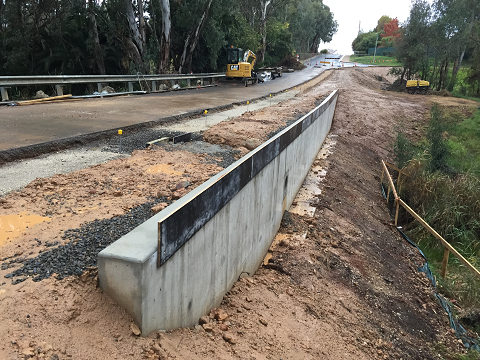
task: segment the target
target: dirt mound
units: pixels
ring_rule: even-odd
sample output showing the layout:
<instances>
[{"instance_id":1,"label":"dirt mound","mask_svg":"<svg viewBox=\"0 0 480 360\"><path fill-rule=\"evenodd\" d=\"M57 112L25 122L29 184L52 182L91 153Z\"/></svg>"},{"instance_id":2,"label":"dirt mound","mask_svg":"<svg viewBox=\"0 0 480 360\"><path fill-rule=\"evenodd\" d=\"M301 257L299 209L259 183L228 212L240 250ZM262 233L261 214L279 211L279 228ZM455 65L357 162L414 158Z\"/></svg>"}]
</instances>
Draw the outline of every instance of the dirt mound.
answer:
<instances>
[{"instance_id":1,"label":"dirt mound","mask_svg":"<svg viewBox=\"0 0 480 360\"><path fill-rule=\"evenodd\" d=\"M386 90L390 91L399 92L405 92L406 86L406 80L402 80L399 78L393 82Z\"/></svg>"},{"instance_id":2,"label":"dirt mound","mask_svg":"<svg viewBox=\"0 0 480 360\"><path fill-rule=\"evenodd\" d=\"M431 90L431 94L437 96L448 97L452 97L452 95L448 90L444 89L438 91L434 90Z\"/></svg>"},{"instance_id":3,"label":"dirt mound","mask_svg":"<svg viewBox=\"0 0 480 360\"><path fill-rule=\"evenodd\" d=\"M224 121L208 129L204 134L204 140L212 144L226 145L240 150L242 155L252 150L265 141L272 135L292 122L298 119L313 108L325 97L322 95L311 96L307 97L300 94L294 98L283 102L269 108L268 111L262 110L246 112L243 115L232 120Z\"/></svg>"},{"instance_id":4,"label":"dirt mound","mask_svg":"<svg viewBox=\"0 0 480 360\"><path fill-rule=\"evenodd\" d=\"M367 87L371 89L380 90L382 87L383 81L380 81L373 75L366 72L365 69L359 68L355 68L355 70L356 71L352 72L352 79L354 79L357 83ZM382 75L378 75L376 76L380 76ZM383 76L382 79L383 80Z\"/></svg>"},{"instance_id":5,"label":"dirt mound","mask_svg":"<svg viewBox=\"0 0 480 360\"><path fill-rule=\"evenodd\" d=\"M292 55L288 55L280 61L277 65L278 66L286 67L287 69L301 70L307 67L302 62L298 61L296 57Z\"/></svg>"}]
</instances>

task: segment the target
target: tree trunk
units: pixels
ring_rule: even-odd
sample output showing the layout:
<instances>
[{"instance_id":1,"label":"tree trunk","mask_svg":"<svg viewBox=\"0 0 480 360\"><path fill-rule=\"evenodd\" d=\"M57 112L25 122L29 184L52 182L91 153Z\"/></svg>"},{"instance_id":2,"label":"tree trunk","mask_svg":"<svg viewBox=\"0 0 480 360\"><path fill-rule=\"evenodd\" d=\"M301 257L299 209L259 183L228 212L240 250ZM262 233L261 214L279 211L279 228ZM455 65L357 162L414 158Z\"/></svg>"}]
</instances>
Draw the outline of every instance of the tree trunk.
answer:
<instances>
[{"instance_id":1,"label":"tree trunk","mask_svg":"<svg viewBox=\"0 0 480 360\"><path fill-rule=\"evenodd\" d=\"M134 60L132 61L136 64L141 64L142 62L141 54L139 53L138 48L134 43L131 38L129 38L125 37L124 39L123 37L123 42L125 51L129 59Z\"/></svg>"},{"instance_id":2,"label":"tree trunk","mask_svg":"<svg viewBox=\"0 0 480 360\"><path fill-rule=\"evenodd\" d=\"M433 71L431 73L429 79L429 81L431 84L433 88L434 79L434 76L436 72L436 60L433 67Z\"/></svg>"},{"instance_id":3,"label":"tree trunk","mask_svg":"<svg viewBox=\"0 0 480 360\"><path fill-rule=\"evenodd\" d=\"M156 2L156 0L152 0L150 1L150 5L151 19L153 20L146 24L149 26L151 30L158 48L160 48L160 44L159 35L157 31L156 24L157 14L155 10Z\"/></svg>"},{"instance_id":4,"label":"tree trunk","mask_svg":"<svg viewBox=\"0 0 480 360\"><path fill-rule=\"evenodd\" d=\"M146 46L146 40L145 23L143 7L143 0L137 0L139 17L139 26L140 40L142 44L142 47L145 48Z\"/></svg>"},{"instance_id":5,"label":"tree trunk","mask_svg":"<svg viewBox=\"0 0 480 360\"><path fill-rule=\"evenodd\" d=\"M208 0L208 1L205 5L201 18L195 32L194 37L190 46L190 48L189 52L187 56L187 72L191 72L192 70L192 64L193 54L195 50L199 40L202 31L208 17L208 15L209 9L213 0Z\"/></svg>"},{"instance_id":6,"label":"tree trunk","mask_svg":"<svg viewBox=\"0 0 480 360\"><path fill-rule=\"evenodd\" d=\"M319 35L315 35L315 36L312 41L312 43L309 50L310 53L317 53L318 51L319 39Z\"/></svg>"},{"instance_id":7,"label":"tree trunk","mask_svg":"<svg viewBox=\"0 0 480 360\"><path fill-rule=\"evenodd\" d=\"M98 71L100 75L105 75L106 73L103 55L102 52L99 41L98 29L96 19L95 13L94 8L95 10L94 0L89 0L88 5L89 9L89 15L91 23L92 31L94 46L94 56Z\"/></svg>"},{"instance_id":8,"label":"tree trunk","mask_svg":"<svg viewBox=\"0 0 480 360\"><path fill-rule=\"evenodd\" d=\"M455 59L455 61L454 65L452 69L452 73L450 81L448 87L448 91L452 91L454 87L456 80L457 75L462 63L464 55L465 55L466 47L464 47L459 57Z\"/></svg>"},{"instance_id":9,"label":"tree trunk","mask_svg":"<svg viewBox=\"0 0 480 360\"><path fill-rule=\"evenodd\" d=\"M126 12L129 28L132 38L133 43L135 44L141 57L143 57L143 52L144 50L142 38L138 27L136 21L136 19L133 7L131 0L125 0Z\"/></svg>"},{"instance_id":10,"label":"tree trunk","mask_svg":"<svg viewBox=\"0 0 480 360\"><path fill-rule=\"evenodd\" d=\"M439 68L439 80L437 85L437 89L435 90L439 91L441 89L442 81L443 77L444 65L445 60L442 60L442 61Z\"/></svg>"},{"instance_id":11,"label":"tree trunk","mask_svg":"<svg viewBox=\"0 0 480 360\"><path fill-rule=\"evenodd\" d=\"M160 52L159 69L159 73L166 73L169 69L170 52L171 32L171 26L170 5L169 0L162 0L162 31Z\"/></svg>"},{"instance_id":12,"label":"tree trunk","mask_svg":"<svg viewBox=\"0 0 480 360\"><path fill-rule=\"evenodd\" d=\"M186 61L187 55L188 46L190 41L190 34L188 34L184 44L184 47L180 61L179 69L179 73L182 73L184 69L183 70Z\"/></svg>"},{"instance_id":13,"label":"tree trunk","mask_svg":"<svg viewBox=\"0 0 480 360\"><path fill-rule=\"evenodd\" d=\"M260 30L261 39L260 40L260 48L258 52L258 62L263 62L265 57L266 47L266 35L267 13L267 9L271 2L271 0L260 0L261 9Z\"/></svg>"},{"instance_id":14,"label":"tree trunk","mask_svg":"<svg viewBox=\"0 0 480 360\"><path fill-rule=\"evenodd\" d=\"M404 78L407 68L405 67L404 66L401 76L400 80L402 84L402 81L403 83Z\"/></svg>"},{"instance_id":15,"label":"tree trunk","mask_svg":"<svg viewBox=\"0 0 480 360\"><path fill-rule=\"evenodd\" d=\"M445 68L443 74L443 78L442 89L445 89L446 87L446 83L448 71L449 61L448 63L448 58L446 58L445 63Z\"/></svg>"}]
</instances>

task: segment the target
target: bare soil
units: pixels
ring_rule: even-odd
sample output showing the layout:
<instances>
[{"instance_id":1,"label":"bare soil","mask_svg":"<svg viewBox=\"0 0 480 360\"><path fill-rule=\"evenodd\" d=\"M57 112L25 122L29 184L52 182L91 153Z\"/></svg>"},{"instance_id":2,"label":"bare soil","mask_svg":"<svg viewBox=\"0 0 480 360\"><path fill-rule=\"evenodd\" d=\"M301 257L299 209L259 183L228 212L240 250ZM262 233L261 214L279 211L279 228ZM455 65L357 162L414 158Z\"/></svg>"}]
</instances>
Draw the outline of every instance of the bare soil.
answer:
<instances>
[{"instance_id":1,"label":"bare soil","mask_svg":"<svg viewBox=\"0 0 480 360\"><path fill-rule=\"evenodd\" d=\"M241 151L240 156L244 155L258 146L268 139L270 135L279 129L285 127L290 123L296 120L319 104L327 96L323 94L314 95L309 92L307 94L303 93L298 95L294 98L264 109L266 111L249 111L231 121L224 121L208 129L204 134L204 140L212 144L227 145Z\"/></svg>"},{"instance_id":2,"label":"bare soil","mask_svg":"<svg viewBox=\"0 0 480 360\"><path fill-rule=\"evenodd\" d=\"M336 88L340 90L332 131L336 141L328 157L315 161L327 171L319 186L321 193L312 199L310 205L316 208L313 216L286 213L279 231L279 241L272 245L270 261L251 277L241 278L226 296L220 308L213 310L196 328L153 333L146 337L139 336L132 319L97 287L95 267L90 268L80 276L72 276L59 280L54 276L34 283L31 277L15 285L8 278L0 282L0 359L36 358L41 359L425 359L439 359L438 353L465 351L451 331L446 316L433 297L433 290L424 275L418 272L412 260L421 263L422 259L414 248L404 242L394 228L379 186L382 159L391 160L395 126L402 126L411 137L420 137L427 120L426 114L432 101L448 101L451 106L474 106L466 100L394 93L381 90L383 83L374 78L374 73L385 78L387 68L359 70L351 69L337 70L323 82L282 105L246 114L227 123L220 123L209 130L204 137L216 143L228 144L245 152L247 139L262 141L274 130ZM50 241L67 242L62 236L66 230L90 223L93 219L108 219L122 214L151 198L162 200L152 212L175 200L222 169L208 162L205 155L155 148L136 152L129 159L120 159L71 173L33 181L24 189L0 198L0 249L4 263L23 257L34 257L50 248L44 244ZM6 216L13 216L17 225L7 233L4 227ZM2 266L1 278L13 271Z\"/></svg>"}]
</instances>

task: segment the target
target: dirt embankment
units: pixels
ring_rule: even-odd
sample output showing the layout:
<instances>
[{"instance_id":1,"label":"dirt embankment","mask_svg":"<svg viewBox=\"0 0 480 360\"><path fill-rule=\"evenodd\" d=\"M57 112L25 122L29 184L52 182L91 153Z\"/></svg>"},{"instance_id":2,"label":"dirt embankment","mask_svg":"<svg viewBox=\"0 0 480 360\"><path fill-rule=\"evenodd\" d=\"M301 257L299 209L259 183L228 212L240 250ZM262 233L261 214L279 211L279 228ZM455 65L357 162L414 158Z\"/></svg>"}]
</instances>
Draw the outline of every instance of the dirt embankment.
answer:
<instances>
[{"instance_id":1,"label":"dirt embankment","mask_svg":"<svg viewBox=\"0 0 480 360\"><path fill-rule=\"evenodd\" d=\"M263 110L247 112L231 121L224 121L208 129L204 134L204 140L212 144L227 145L241 151L240 155L242 156L254 149L268 139L271 134L276 132L281 128L285 127L299 118L321 103L321 100L326 96L314 94L313 96L310 92L306 94L302 93L290 100L282 102L277 105L269 107Z\"/></svg>"},{"instance_id":2,"label":"dirt embankment","mask_svg":"<svg viewBox=\"0 0 480 360\"><path fill-rule=\"evenodd\" d=\"M343 69L337 71L325 81L286 106L250 113L209 130L209 134L224 134L217 141L243 148L248 139L264 140L274 129L310 107L322 96L337 88L340 92L331 133L336 142L327 158L317 162L328 172L320 186L321 192L310 204L316 208L313 217L287 213L282 221L281 240L273 248L269 267L259 269L254 276L241 279L225 297L220 309L213 311L194 328L154 333L145 338L138 337L129 316L96 287L95 269L91 268L81 276L70 276L60 281L52 277L36 282L31 280L39 270L34 267L26 270L28 279L14 286L8 277L0 286L0 358L81 359L330 359L438 359L438 351L462 351L462 347L450 331L447 318L432 297L432 289L411 260L422 262L416 251L404 242L393 227L379 188L380 159L391 160L391 144L394 138L394 127L401 124L412 137L419 136L424 126L430 98L381 91L381 83L368 72ZM137 152L129 159L118 160L73 173L35 181L24 189L1 199L0 215L35 215L48 218L32 218L29 226L0 245L4 262L0 275L5 276L21 265L13 260L49 252L46 242L59 241L61 245L70 240L61 238L69 230L83 223L91 232L77 232L79 245L89 233L95 235L105 229L114 231L120 223L101 223L92 220L121 218L153 196L157 200L147 210L156 205L161 207L198 185L222 168L207 162L203 155L158 149Z\"/></svg>"}]
</instances>

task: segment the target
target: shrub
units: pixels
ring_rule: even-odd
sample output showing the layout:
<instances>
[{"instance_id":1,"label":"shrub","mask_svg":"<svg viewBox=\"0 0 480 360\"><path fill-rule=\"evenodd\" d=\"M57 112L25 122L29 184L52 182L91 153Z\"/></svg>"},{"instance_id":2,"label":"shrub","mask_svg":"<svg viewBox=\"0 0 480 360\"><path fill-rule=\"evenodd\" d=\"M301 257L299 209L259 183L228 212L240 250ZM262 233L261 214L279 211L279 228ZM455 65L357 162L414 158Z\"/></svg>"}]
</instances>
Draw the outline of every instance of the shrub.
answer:
<instances>
[{"instance_id":1,"label":"shrub","mask_svg":"<svg viewBox=\"0 0 480 360\"><path fill-rule=\"evenodd\" d=\"M430 169L432 172L437 171L441 171L446 172L447 170L446 162L449 155L449 150L446 137L448 124L438 104L434 104L431 110L431 117L427 131L426 139L429 143L430 163Z\"/></svg>"},{"instance_id":2,"label":"shrub","mask_svg":"<svg viewBox=\"0 0 480 360\"><path fill-rule=\"evenodd\" d=\"M411 141L407 138L403 132L397 130L396 140L393 147L395 158L395 162L398 167L401 168L405 167L412 158L414 154L414 147Z\"/></svg>"}]
</instances>

